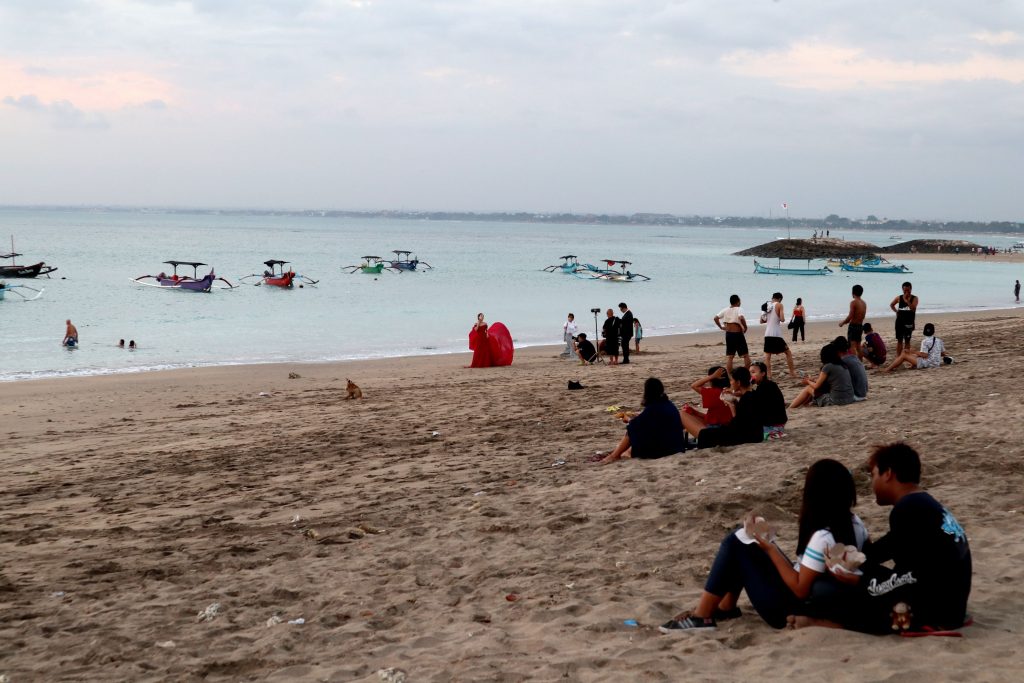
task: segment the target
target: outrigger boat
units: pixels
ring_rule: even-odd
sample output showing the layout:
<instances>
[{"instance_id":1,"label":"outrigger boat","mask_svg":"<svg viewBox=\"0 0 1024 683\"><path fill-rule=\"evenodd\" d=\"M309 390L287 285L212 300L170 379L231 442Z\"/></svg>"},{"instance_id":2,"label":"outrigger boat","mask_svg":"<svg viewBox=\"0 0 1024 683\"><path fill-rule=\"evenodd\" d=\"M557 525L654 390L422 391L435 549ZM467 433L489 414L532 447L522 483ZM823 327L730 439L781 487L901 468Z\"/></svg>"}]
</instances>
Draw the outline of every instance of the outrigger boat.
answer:
<instances>
[{"instance_id":1,"label":"outrigger boat","mask_svg":"<svg viewBox=\"0 0 1024 683\"><path fill-rule=\"evenodd\" d=\"M214 287L214 281L220 281L227 285L215 287L219 289L232 289L237 287L224 278L216 277L213 268L204 278L198 278L197 267L208 265L200 262L172 261L163 262L173 267L173 274L169 277L164 271L157 275L146 275L135 278L133 282L144 285L169 289L175 289L199 292L210 292ZM189 266L194 268L194 276L178 275L177 270L178 266ZM155 282L145 282L150 278Z\"/></svg>"},{"instance_id":2,"label":"outrigger boat","mask_svg":"<svg viewBox=\"0 0 1024 683\"><path fill-rule=\"evenodd\" d=\"M283 267L291 262L271 259L264 262L267 267L263 274L252 274L240 278L240 283L249 278L261 278L259 282L252 283L256 286L264 284L281 288L292 288L295 280L299 280L300 289L305 284L316 285L318 281L295 273L290 267L286 272Z\"/></svg>"},{"instance_id":3,"label":"outrigger boat","mask_svg":"<svg viewBox=\"0 0 1024 683\"><path fill-rule=\"evenodd\" d=\"M566 255L559 257L564 263L549 266L542 269L547 272L560 272L566 274L571 274L575 273L581 268L576 255Z\"/></svg>"},{"instance_id":4,"label":"outrigger boat","mask_svg":"<svg viewBox=\"0 0 1024 683\"><path fill-rule=\"evenodd\" d=\"M14 263L16 257L23 255L15 252L14 245L14 239L12 235L11 240L11 252L7 254L0 254L0 260L10 259L12 264L6 265L0 265L0 277L19 278L34 278L42 275L46 275L57 270L57 267L47 266L44 262L40 262L30 265L18 265Z\"/></svg>"},{"instance_id":5,"label":"outrigger boat","mask_svg":"<svg viewBox=\"0 0 1024 683\"><path fill-rule=\"evenodd\" d=\"M405 250L392 250L397 257L390 261L389 267L394 270L405 271L415 271L420 265L428 269L432 269L431 265L423 261L421 261L415 256L410 257L412 252Z\"/></svg>"},{"instance_id":6,"label":"outrigger boat","mask_svg":"<svg viewBox=\"0 0 1024 683\"><path fill-rule=\"evenodd\" d=\"M640 280L647 281L651 279L647 276L642 274L630 272L627 268L632 262L621 260L606 260L603 262L610 267L603 269L598 268L590 264L586 264L583 268L577 270L577 273L586 273L593 279L605 280L619 282L631 282ZM619 270L612 269L614 265L619 265Z\"/></svg>"},{"instance_id":7,"label":"outrigger boat","mask_svg":"<svg viewBox=\"0 0 1024 683\"><path fill-rule=\"evenodd\" d=\"M807 261L808 268L785 268L781 267L781 258L779 267L767 266L762 264L755 260L754 263L754 274L784 275L796 275L800 276L817 275L827 275L834 272L826 265L820 268L810 268L810 260Z\"/></svg>"},{"instance_id":8,"label":"outrigger boat","mask_svg":"<svg viewBox=\"0 0 1024 683\"><path fill-rule=\"evenodd\" d=\"M380 256L361 256L362 262L360 265L342 267L342 270L347 271L351 274L358 272L364 274L380 274L386 267L389 271L402 272L397 268L392 268L389 262L385 262Z\"/></svg>"},{"instance_id":9,"label":"outrigger boat","mask_svg":"<svg viewBox=\"0 0 1024 683\"><path fill-rule=\"evenodd\" d=\"M841 267L842 271L847 272L872 273L911 273L908 267L902 264L893 264L889 263L883 264L879 263L874 265L855 265L847 263L843 263Z\"/></svg>"},{"instance_id":10,"label":"outrigger boat","mask_svg":"<svg viewBox=\"0 0 1024 683\"><path fill-rule=\"evenodd\" d=\"M26 301L32 301L42 296L44 289L38 289L25 285L10 285L0 279L0 301L4 300L6 293L9 292L16 294ZM19 289L27 289L36 292L35 296L30 296L22 293Z\"/></svg>"}]
</instances>

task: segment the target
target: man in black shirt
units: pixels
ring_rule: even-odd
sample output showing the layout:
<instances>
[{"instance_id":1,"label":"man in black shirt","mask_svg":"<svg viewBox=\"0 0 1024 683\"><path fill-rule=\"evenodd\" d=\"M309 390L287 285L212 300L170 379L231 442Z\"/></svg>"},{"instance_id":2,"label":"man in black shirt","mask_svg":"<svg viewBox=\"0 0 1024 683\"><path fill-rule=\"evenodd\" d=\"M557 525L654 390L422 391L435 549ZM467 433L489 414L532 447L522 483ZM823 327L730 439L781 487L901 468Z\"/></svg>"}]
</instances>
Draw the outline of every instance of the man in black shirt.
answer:
<instances>
[{"instance_id":1,"label":"man in black shirt","mask_svg":"<svg viewBox=\"0 0 1024 683\"><path fill-rule=\"evenodd\" d=\"M622 364L627 364L630 362L629 357L629 342L632 338L634 329L633 322L634 318L626 303L620 303L619 308L622 314L620 320L619 329L622 346Z\"/></svg>"},{"instance_id":2,"label":"man in black shirt","mask_svg":"<svg viewBox=\"0 0 1024 683\"><path fill-rule=\"evenodd\" d=\"M597 352L592 342L588 340L585 333L580 333L576 338L576 346L577 354L581 361L589 364L594 362L597 356Z\"/></svg>"},{"instance_id":3,"label":"man in black shirt","mask_svg":"<svg viewBox=\"0 0 1024 683\"><path fill-rule=\"evenodd\" d=\"M914 630L946 630L959 628L965 623L967 600L971 589L972 564L966 533L950 512L920 487L920 459L918 453L906 443L898 442L876 448L869 460L873 492L879 505L892 505L889 534L865 546L867 559L860 582L862 597L849 620L843 620L845 626L868 632L885 633L896 627L891 616L893 608L899 601L908 604L911 615L909 627ZM880 563L893 560L894 569L884 568Z\"/></svg>"}]
</instances>

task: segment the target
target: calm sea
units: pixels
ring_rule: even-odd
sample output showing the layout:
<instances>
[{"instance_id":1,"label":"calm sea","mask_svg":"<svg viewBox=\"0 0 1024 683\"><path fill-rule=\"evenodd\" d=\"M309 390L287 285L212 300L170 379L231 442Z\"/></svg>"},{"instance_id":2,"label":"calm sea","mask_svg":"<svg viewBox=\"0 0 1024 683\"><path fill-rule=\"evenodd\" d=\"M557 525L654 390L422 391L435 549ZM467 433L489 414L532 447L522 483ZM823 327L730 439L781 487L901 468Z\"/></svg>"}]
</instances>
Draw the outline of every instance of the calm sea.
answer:
<instances>
[{"instance_id":1,"label":"calm sea","mask_svg":"<svg viewBox=\"0 0 1024 683\"><path fill-rule=\"evenodd\" d=\"M0 252L13 234L23 262L45 261L60 268L51 279L8 281L45 287L42 298L24 303L11 293L0 304L0 380L137 371L210 365L341 360L466 351L468 332L478 311L509 326L518 346L559 343L566 312L573 311L583 329L593 331L591 308L605 309L627 301L649 336L707 330L731 293L739 293L751 320L774 290L783 291L787 308L802 296L811 320L845 316L851 285L862 283L871 319L882 317L904 278L913 281L922 313L1013 306L1012 281L1024 275L1018 265L974 262L913 261L911 275L847 274L808 278L753 275L752 259L731 256L731 252L777 238L779 230L694 227L553 225L278 216L193 215L163 213L21 210L0 210ZM205 261L230 280L262 270L264 259L289 260L297 272L321 281L318 286L291 290L248 286L204 295L134 285L132 278L166 269L163 260ZM540 271L566 253L579 254L581 262L625 258L653 281L642 283L601 282ZM341 267L357 264L363 254L388 255L392 249L410 249L435 268L431 271L373 276L344 274ZM67 317L78 325L81 347L71 352L60 345ZM1008 247L1017 238L1007 236L942 235ZM888 234L849 232L844 238L888 244ZM115 347L118 339L135 339L141 348L133 353ZM927 236L903 232L903 240Z\"/></svg>"}]
</instances>

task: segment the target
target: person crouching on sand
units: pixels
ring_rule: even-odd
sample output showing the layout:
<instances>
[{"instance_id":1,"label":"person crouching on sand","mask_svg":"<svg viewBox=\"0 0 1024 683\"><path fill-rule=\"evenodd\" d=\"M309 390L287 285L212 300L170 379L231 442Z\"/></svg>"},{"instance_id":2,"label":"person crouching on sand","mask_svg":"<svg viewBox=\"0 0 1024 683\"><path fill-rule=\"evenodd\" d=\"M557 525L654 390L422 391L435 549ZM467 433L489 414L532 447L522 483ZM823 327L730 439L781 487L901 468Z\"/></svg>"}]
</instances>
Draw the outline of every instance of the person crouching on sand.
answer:
<instances>
[{"instance_id":1,"label":"person crouching on sand","mask_svg":"<svg viewBox=\"0 0 1024 683\"><path fill-rule=\"evenodd\" d=\"M663 457L684 451L686 446L685 436L679 411L673 402L666 396L662 381L653 377L645 380L642 404L645 408L642 412L631 419L627 426L625 435L616 448L599 462L604 465L625 458L653 459Z\"/></svg>"},{"instance_id":2,"label":"person crouching on sand","mask_svg":"<svg viewBox=\"0 0 1024 683\"><path fill-rule=\"evenodd\" d=\"M851 510L856 504L856 489L852 475L845 465L831 458L814 462L807 472L798 522L797 561L793 564L771 538L763 535L749 535L742 529L729 533L721 544L696 609L678 615L659 628L664 634L688 630L716 628L718 621L741 616L736 601L743 590L762 619L775 629L786 627L789 616L802 612L803 604L811 594L815 582L827 575L825 552L838 542L862 548L868 537L864 524ZM747 519L754 520L752 512Z\"/></svg>"}]
</instances>

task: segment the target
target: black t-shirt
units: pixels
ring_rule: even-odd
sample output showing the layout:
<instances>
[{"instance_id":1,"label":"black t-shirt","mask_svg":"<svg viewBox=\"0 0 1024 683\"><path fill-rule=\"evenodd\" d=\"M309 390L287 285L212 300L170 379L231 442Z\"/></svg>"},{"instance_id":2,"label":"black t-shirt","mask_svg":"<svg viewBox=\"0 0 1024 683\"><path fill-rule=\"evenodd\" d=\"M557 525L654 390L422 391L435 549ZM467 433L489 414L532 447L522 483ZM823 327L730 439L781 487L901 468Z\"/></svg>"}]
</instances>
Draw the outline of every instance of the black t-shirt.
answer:
<instances>
[{"instance_id":1,"label":"black t-shirt","mask_svg":"<svg viewBox=\"0 0 1024 683\"><path fill-rule=\"evenodd\" d=\"M972 561L966 534L953 515L929 494L923 491L905 495L894 506L890 514L890 532L865 548L869 562L876 563L893 560L895 574L901 577L910 574L913 580L907 582L915 624L944 628L959 628L964 622L972 575Z\"/></svg>"},{"instance_id":2,"label":"black t-shirt","mask_svg":"<svg viewBox=\"0 0 1024 683\"><path fill-rule=\"evenodd\" d=\"M763 439L763 425L758 407L758 401L755 396L755 392L747 391L740 398L736 404L736 413L732 421L727 425L702 429L698 435L698 448L735 445L746 443L760 443Z\"/></svg>"},{"instance_id":3,"label":"black t-shirt","mask_svg":"<svg viewBox=\"0 0 1024 683\"><path fill-rule=\"evenodd\" d=\"M633 314L628 310L621 316L619 331L622 339L631 339L633 335Z\"/></svg>"},{"instance_id":4,"label":"black t-shirt","mask_svg":"<svg viewBox=\"0 0 1024 683\"><path fill-rule=\"evenodd\" d=\"M762 426L784 425L787 421L786 403L780 388L775 382L765 379L756 385L756 389L752 392L755 398L754 406Z\"/></svg>"},{"instance_id":5,"label":"black t-shirt","mask_svg":"<svg viewBox=\"0 0 1024 683\"><path fill-rule=\"evenodd\" d=\"M591 361L596 355L596 350L592 342L586 339L578 342L577 347L584 360Z\"/></svg>"},{"instance_id":6,"label":"black t-shirt","mask_svg":"<svg viewBox=\"0 0 1024 683\"><path fill-rule=\"evenodd\" d=\"M611 318L606 318L602 330L602 336L608 339L616 338L619 336L618 331L620 321L616 316Z\"/></svg>"}]
</instances>

